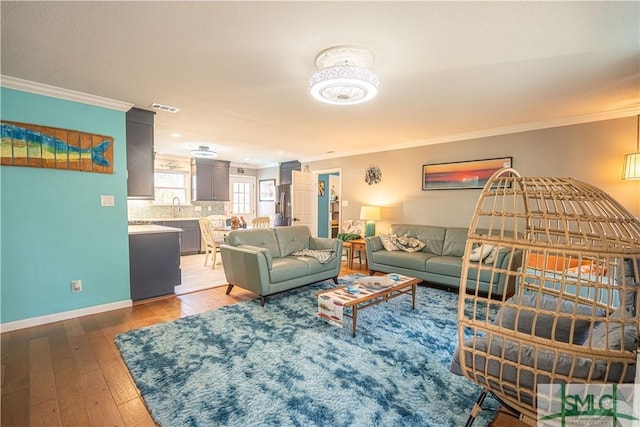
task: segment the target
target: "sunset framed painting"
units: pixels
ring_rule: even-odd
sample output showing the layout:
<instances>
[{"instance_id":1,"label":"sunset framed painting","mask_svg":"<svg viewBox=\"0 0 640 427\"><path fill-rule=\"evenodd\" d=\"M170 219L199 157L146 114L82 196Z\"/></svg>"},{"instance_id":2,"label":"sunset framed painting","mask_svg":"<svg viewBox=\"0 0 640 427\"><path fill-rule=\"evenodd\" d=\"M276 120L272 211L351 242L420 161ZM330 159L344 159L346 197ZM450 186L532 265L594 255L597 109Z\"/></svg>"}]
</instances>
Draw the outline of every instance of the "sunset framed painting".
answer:
<instances>
[{"instance_id":1,"label":"sunset framed painting","mask_svg":"<svg viewBox=\"0 0 640 427\"><path fill-rule=\"evenodd\" d=\"M422 168L422 190L470 189L482 189L490 177L498 170L512 167L512 157L497 158L457 162L432 164L425 164Z\"/></svg>"}]
</instances>

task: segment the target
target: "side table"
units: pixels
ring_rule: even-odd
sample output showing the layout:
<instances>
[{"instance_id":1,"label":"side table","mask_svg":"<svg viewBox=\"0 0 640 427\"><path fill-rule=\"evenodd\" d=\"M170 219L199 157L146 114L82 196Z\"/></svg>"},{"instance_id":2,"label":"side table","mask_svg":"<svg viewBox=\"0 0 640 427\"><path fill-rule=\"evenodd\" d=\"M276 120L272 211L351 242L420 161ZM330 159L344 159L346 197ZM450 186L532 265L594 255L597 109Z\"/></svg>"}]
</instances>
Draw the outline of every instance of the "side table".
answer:
<instances>
[{"instance_id":1,"label":"side table","mask_svg":"<svg viewBox=\"0 0 640 427\"><path fill-rule=\"evenodd\" d=\"M343 243L343 246L346 246L350 248L348 256L348 268L353 270L353 261L355 252L359 250L360 257L360 261L364 256L365 262L365 266L368 267L368 263L366 257L366 248L364 239L354 239L356 240L351 240Z\"/></svg>"}]
</instances>

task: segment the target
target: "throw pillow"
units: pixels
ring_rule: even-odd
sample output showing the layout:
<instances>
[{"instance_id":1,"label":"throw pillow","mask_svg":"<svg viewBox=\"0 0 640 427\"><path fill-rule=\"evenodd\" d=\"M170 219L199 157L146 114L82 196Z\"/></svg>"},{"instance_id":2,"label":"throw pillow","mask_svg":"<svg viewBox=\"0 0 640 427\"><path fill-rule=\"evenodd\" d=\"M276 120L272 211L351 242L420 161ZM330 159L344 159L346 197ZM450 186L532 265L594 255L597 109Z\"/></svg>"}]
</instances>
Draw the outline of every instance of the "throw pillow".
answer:
<instances>
[{"instance_id":1,"label":"throw pillow","mask_svg":"<svg viewBox=\"0 0 640 427\"><path fill-rule=\"evenodd\" d=\"M567 269L567 274L574 276L586 275L595 276L603 276L607 274L607 269L605 265L597 265L593 263L585 264L573 267Z\"/></svg>"},{"instance_id":2,"label":"throw pillow","mask_svg":"<svg viewBox=\"0 0 640 427\"><path fill-rule=\"evenodd\" d=\"M484 244L477 247L472 250L469 255L469 260L472 261L478 262L486 258L490 254L494 247L493 245ZM464 255L463 258L464 260Z\"/></svg>"},{"instance_id":3,"label":"throw pillow","mask_svg":"<svg viewBox=\"0 0 640 427\"><path fill-rule=\"evenodd\" d=\"M487 264L493 264L498 254L499 248L498 246L494 246L488 256L484 259L484 263Z\"/></svg>"},{"instance_id":4,"label":"throw pillow","mask_svg":"<svg viewBox=\"0 0 640 427\"><path fill-rule=\"evenodd\" d=\"M386 251L395 251L399 250L398 246L396 246L395 241L397 237L394 233L390 235L380 235L379 237Z\"/></svg>"},{"instance_id":5,"label":"throw pillow","mask_svg":"<svg viewBox=\"0 0 640 427\"><path fill-rule=\"evenodd\" d=\"M396 237L394 241L395 245L401 250L407 252L416 252L421 250L425 245L425 243L418 239L413 237L407 236L403 236L401 237Z\"/></svg>"},{"instance_id":6,"label":"throw pillow","mask_svg":"<svg viewBox=\"0 0 640 427\"><path fill-rule=\"evenodd\" d=\"M540 298L537 294L514 295L505 302L509 304L514 304L518 307L510 305L503 306L497 314L493 323L507 329L513 330L517 329L520 332L547 339L554 339L566 343L582 344L590 333L591 321L587 318L593 315L592 306L574 303L568 300L561 300L549 295L545 295ZM572 319L568 316L561 316L556 313L578 314L580 318ZM602 317L607 313L602 309L597 309L595 315ZM533 309L519 309L524 306ZM573 329L573 336L571 341L571 333Z\"/></svg>"}]
</instances>

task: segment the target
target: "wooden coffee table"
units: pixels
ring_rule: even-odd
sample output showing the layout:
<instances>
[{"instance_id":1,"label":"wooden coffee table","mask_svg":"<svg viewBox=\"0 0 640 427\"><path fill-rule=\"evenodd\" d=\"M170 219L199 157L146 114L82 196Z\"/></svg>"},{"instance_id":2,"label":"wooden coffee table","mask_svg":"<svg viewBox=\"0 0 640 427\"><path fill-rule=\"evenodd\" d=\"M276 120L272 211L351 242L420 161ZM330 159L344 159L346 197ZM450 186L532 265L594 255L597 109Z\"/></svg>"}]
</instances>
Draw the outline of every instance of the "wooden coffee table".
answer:
<instances>
[{"instance_id":1,"label":"wooden coffee table","mask_svg":"<svg viewBox=\"0 0 640 427\"><path fill-rule=\"evenodd\" d=\"M416 295L416 287L422 280L414 277L399 275L395 275L401 278L396 283L385 289L379 290L371 290L359 284L360 293L356 294L352 294L346 291L347 286L343 286L323 291L316 292L315 296L326 295L337 298L343 303L344 307L351 307L351 314L347 313L343 313L344 316L353 318L353 336L356 337L358 311L362 309L382 303L402 295L411 295L412 303L412 309L415 309ZM395 276L392 273L381 277L386 277Z\"/></svg>"}]
</instances>

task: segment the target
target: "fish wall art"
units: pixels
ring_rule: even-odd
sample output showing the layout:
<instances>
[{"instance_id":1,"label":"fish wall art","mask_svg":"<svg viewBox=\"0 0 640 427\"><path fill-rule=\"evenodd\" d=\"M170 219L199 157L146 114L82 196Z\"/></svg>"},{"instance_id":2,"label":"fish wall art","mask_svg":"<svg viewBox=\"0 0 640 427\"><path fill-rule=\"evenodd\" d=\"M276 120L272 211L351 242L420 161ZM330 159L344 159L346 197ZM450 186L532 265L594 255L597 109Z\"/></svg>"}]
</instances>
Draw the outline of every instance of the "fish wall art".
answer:
<instances>
[{"instance_id":1,"label":"fish wall art","mask_svg":"<svg viewBox=\"0 0 640 427\"><path fill-rule=\"evenodd\" d=\"M113 173L113 137L38 125L4 121L0 121L0 164L3 165L49 168L72 170L100 173Z\"/></svg>"}]
</instances>

